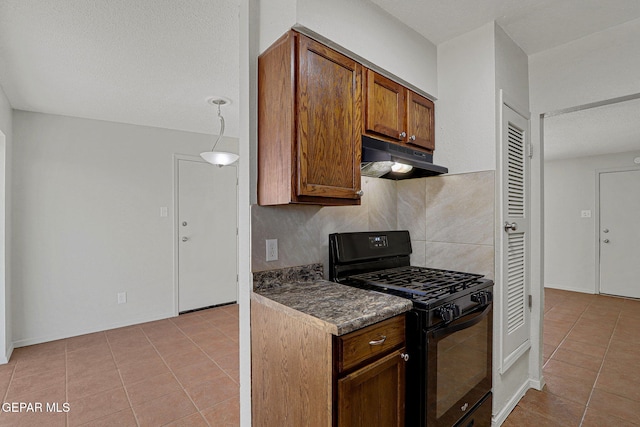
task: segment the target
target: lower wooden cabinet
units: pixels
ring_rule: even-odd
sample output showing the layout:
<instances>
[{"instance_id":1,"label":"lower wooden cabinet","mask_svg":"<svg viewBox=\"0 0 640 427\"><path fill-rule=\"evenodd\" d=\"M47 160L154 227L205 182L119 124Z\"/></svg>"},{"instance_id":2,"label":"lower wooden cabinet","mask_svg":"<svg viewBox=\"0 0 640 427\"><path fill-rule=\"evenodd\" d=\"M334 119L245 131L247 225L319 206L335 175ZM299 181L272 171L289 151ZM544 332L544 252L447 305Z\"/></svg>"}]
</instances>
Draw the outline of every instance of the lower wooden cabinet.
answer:
<instances>
[{"instance_id":1,"label":"lower wooden cabinet","mask_svg":"<svg viewBox=\"0 0 640 427\"><path fill-rule=\"evenodd\" d=\"M403 359L404 349L400 349L338 380L338 426L364 427L379 426L404 427L405 363Z\"/></svg>"},{"instance_id":2,"label":"lower wooden cabinet","mask_svg":"<svg viewBox=\"0 0 640 427\"><path fill-rule=\"evenodd\" d=\"M404 345L405 315L400 315L343 336L337 337L325 331L320 321L316 324L307 317L284 312L254 298L251 304L252 342L252 425L265 427L280 426L345 427L404 426L405 374Z\"/></svg>"}]
</instances>

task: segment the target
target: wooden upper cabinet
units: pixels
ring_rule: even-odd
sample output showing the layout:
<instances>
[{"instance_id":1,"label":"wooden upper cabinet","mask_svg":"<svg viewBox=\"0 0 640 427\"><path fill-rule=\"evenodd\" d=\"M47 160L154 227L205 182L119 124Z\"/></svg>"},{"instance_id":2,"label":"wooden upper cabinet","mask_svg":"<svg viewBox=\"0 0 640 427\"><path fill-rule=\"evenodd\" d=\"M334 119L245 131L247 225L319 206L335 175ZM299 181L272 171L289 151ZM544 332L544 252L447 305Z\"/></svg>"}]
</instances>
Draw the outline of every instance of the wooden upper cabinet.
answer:
<instances>
[{"instance_id":1,"label":"wooden upper cabinet","mask_svg":"<svg viewBox=\"0 0 640 427\"><path fill-rule=\"evenodd\" d=\"M422 148L431 152L435 149L434 128L434 105L432 101L381 75L367 68L364 86L365 99L364 104L364 134L374 137Z\"/></svg>"},{"instance_id":2,"label":"wooden upper cabinet","mask_svg":"<svg viewBox=\"0 0 640 427\"><path fill-rule=\"evenodd\" d=\"M360 134L362 99L361 89L362 67L358 63L305 36L299 35L298 52L298 137L300 162L298 196L316 196L355 199L360 188L361 132Z\"/></svg>"},{"instance_id":3,"label":"wooden upper cabinet","mask_svg":"<svg viewBox=\"0 0 640 427\"><path fill-rule=\"evenodd\" d=\"M293 203L305 203L325 205L341 205L360 204L360 176L362 109L362 65L301 34L290 31L258 58L258 201L260 205L273 205Z\"/></svg>"},{"instance_id":4,"label":"wooden upper cabinet","mask_svg":"<svg viewBox=\"0 0 640 427\"><path fill-rule=\"evenodd\" d=\"M434 105L432 101L411 91L408 91L407 102L407 143L421 147L431 151L435 150L434 124L435 126L434 113Z\"/></svg>"},{"instance_id":5,"label":"wooden upper cabinet","mask_svg":"<svg viewBox=\"0 0 640 427\"><path fill-rule=\"evenodd\" d=\"M402 134L406 130L405 119L405 99L406 89L401 85L368 69L367 68L365 83L365 133L382 135L402 142L405 138Z\"/></svg>"}]
</instances>

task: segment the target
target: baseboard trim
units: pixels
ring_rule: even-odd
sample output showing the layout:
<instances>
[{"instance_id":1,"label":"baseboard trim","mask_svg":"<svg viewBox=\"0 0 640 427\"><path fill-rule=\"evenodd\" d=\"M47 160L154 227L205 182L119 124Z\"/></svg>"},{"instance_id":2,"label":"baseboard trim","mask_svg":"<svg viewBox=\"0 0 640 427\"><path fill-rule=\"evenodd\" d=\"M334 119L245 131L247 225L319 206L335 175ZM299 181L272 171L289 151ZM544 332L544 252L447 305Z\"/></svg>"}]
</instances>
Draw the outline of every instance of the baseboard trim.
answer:
<instances>
[{"instance_id":1,"label":"baseboard trim","mask_svg":"<svg viewBox=\"0 0 640 427\"><path fill-rule=\"evenodd\" d=\"M519 389L498 414L495 415L492 420L492 426L494 427L501 426L520 400L525 394L531 385L531 379L525 381Z\"/></svg>"},{"instance_id":2,"label":"baseboard trim","mask_svg":"<svg viewBox=\"0 0 640 427\"><path fill-rule=\"evenodd\" d=\"M560 290L575 292L590 294L595 294L597 293L593 290L589 290L582 288L574 288L565 286L549 284L545 284L544 287L553 289Z\"/></svg>"},{"instance_id":3,"label":"baseboard trim","mask_svg":"<svg viewBox=\"0 0 640 427\"><path fill-rule=\"evenodd\" d=\"M142 317L112 324L97 326L90 328L85 328L59 334L41 337L24 339L13 342L12 348L16 348L43 343L92 333L145 323L153 321L176 317L176 313L171 312L162 314Z\"/></svg>"},{"instance_id":4,"label":"baseboard trim","mask_svg":"<svg viewBox=\"0 0 640 427\"><path fill-rule=\"evenodd\" d=\"M12 354L14 347L13 343L11 343L9 347L7 349L5 355L1 356L0 357L0 365L8 363Z\"/></svg>"},{"instance_id":5,"label":"baseboard trim","mask_svg":"<svg viewBox=\"0 0 640 427\"><path fill-rule=\"evenodd\" d=\"M539 380L536 380L530 379L529 384L530 382L530 388L533 388L539 391L542 391L546 383L543 375Z\"/></svg>"}]
</instances>

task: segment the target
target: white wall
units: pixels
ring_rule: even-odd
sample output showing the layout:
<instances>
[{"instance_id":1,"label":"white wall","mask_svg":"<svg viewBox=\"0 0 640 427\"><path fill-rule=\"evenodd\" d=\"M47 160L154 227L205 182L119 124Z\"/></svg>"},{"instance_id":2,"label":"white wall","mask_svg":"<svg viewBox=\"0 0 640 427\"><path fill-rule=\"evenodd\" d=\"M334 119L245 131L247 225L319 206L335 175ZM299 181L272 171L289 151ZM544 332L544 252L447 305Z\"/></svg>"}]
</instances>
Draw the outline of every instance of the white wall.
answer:
<instances>
[{"instance_id":1,"label":"white wall","mask_svg":"<svg viewBox=\"0 0 640 427\"><path fill-rule=\"evenodd\" d=\"M238 178L238 267L239 279L238 292L240 332L239 336L240 400L240 423L242 427L251 427L251 346L250 323L250 298L252 289L251 260L251 203L257 203L257 172L257 60L259 51L260 6L264 3L257 0L240 0L239 39L239 108L240 112Z\"/></svg>"},{"instance_id":2,"label":"white wall","mask_svg":"<svg viewBox=\"0 0 640 427\"><path fill-rule=\"evenodd\" d=\"M528 110L529 104L529 88L528 57L524 51L513 41L501 27L495 24L495 36L496 90L502 90L522 108Z\"/></svg>"},{"instance_id":3,"label":"white wall","mask_svg":"<svg viewBox=\"0 0 640 427\"><path fill-rule=\"evenodd\" d=\"M4 92L0 86L0 364L7 363L12 351L11 310L11 282L10 278L11 254L10 248L11 238L10 232L11 228L11 173L12 143L12 121L13 111Z\"/></svg>"},{"instance_id":4,"label":"white wall","mask_svg":"<svg viewBox=\"0 0 640 427\"><path fill-rule=\"evenodd\" d=\"M356 54L433 96L438 98L437 75L437 50L435 45L376 5L366 0L297 0L297 22Z\"/></svg>"},{"instance_id":5,"label":"white wall","mask_svg":"<svg viewBox=\"0 0 640 427\"><path fill-rule=\"evenodd\" d=\"M530 336L531 348L524 354L503 375L494 370L493 382L494 398L494 415L499 422L504 420L524 391L541 380L542 336L541 332L542 316L542 285L539 274L530 276L530 291L536 303L531 312L531 327ZM507 35L501 27L495 25L495 79L496 99L494 104L496 109L496 130L499 126L502 107L499 98L500 90L517 107L520 113L527 114L529 106L529 91L528 58L524 51ZM501 241L504 236L499 203L496 207L496 223L495 232L497 269L501 267L502 251ZM503 284L500 279L500 274L496 274L494 321L500 322L504 317L502 297L504 293ZM500 366L500 340L494 338L494 367ZM534 232L529 232L530 249L540 245ZM496 200L501 200L502 184L498 178L496 182ZM535 272L538 264L534 256L530 256L529 262L530 270ZM497 177L501 175L502 169L498 155L496 154ZM501 147L501 132L496 132L495 147ZM539 228L532 218L531 231ZM494 328L496 335L502 332L502 328Z\"/></svg>"},{"instance_id":6,"label":"white wall","mask_svg":"<svg viewBox=\"0 0 640 427\"><path fill-rule=\"evenodd\" d=\"M531 106L532 112L545 113L640 92L640 18L626 23L591 35L567 44L533 55L529 59L530 70Z\"/></svg>"},{"instance_id":7,"label":"white wall","mask_svg":"<svg viewBox=\"0 0 640 427\"><path fill-rule=\"evenodd\" d=\"M495 84L496 69L494 23L488 23L480 28L438 45L438 89L439 99L436 105L436 149L434 153L434 162L448 167L450 173L462 173L496 169Z\"/></svg>"},{"instance_id":8,"label":"white wall","mask_svg":"<svg viewBox=\"0 0 640 427\"><path fill-rule=\"evenodd\" d=\"M24 345L166 317L174 315L173 252L173 153L194 154L210 149L214 136L147 127L19 111L14 111L14 150L12 275L13 339L16 346ZM116 292L127 292L127 304L117 305ZM228 149L236 150L233 139L223 140ZM168 206L169 217L160 217L160 209Z\"/></svg>"},{"instance_id":9,"label":"white wall","mask_svg":"<svg viewBox=\"0 0 640 427\"><path fill-rule=\"evenodd\" d=\"M258 24L251 26L252 37L258 38L258 53L263 52L275 41L291 28L296 23L297 9L297 0L264 0L258 1L254 11L251 11L258 16L252 16L251 19L259 18L259 20L252 22Z\"/></svg>"},{"instance_id":10,"label":"white wall","mask_svg":"<svg viewBox=\"0 0 640 427\"><path fill-rule=\"evenodd\" d=\"M259 42L259 51L263 52L278 38L295 25L299 24L311 30L431 95L437 98L437 53L435 45L371 2L364 0L327 0L320 2L313 0L270 0L260 3Z\"/></svg>"},{"instance_id":11,"label":"white wall","mask_svg":"<svg viewBox=\"0 0 640 427\"><path fill-rule=\"evenodd\" d=\"M545 256L546 260L545 283L547 287L590 293L598 293L595 267L597 260L597 243L598 225L595 221L597 204L596 195L597 169L624 167L638 167L633 162L634 158L640 156L640 151L552 161L545 162ZM581 218L581 210L592 210L592 218Z\"/></svg>"},{"instance_id":12,"label":"white wall","mask_svg":"<svg viewBox=\"0 0 640 427\"><path fill-rule=\"evenodd\" d=\"M540 132L541 124L540 115L546 113L628 95L640 92L640 18L544 52L533 55L529 58L529 67L532 120L532 138L535 146L543 150L543 128ZM590 275L586 272L580 284L573 280L567 282L559 272L559 268L554 262L554 258L546 251L553 245L547 241L545 245L545 284L581 289L586 292L595 292L595 268L589 269ZM553 218L557 210L545 207L545 227L553 227L563 218ZM544 231L545 238L552 238L554 231ZM559 177L552 175L556 186L565 184L558 182ZM553 174L555 169L552 164L545 173ZM544 203L555 203L552 194ZM551 190L553 186L544 183L545 191ZM542 178L542 165L536 169L538 174ZM584 253L580 255L594 260L590 253ZM574 178L565 174L565 178L573 182ZM596 178L590 178L588 185Z\"/></svg>"}]
</instances>

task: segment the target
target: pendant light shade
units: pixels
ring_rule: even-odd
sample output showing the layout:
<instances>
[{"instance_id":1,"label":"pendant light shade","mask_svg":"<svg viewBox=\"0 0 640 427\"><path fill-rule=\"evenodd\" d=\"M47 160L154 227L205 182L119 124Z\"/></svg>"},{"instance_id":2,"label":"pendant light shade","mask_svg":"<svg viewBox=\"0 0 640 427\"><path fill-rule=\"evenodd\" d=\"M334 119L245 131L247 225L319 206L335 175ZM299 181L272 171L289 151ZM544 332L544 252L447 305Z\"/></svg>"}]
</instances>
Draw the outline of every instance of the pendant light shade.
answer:
<instances>
[{"instance_id":1,"label":"pendant light shade","mask_svg":"<svg viewBox=\"0 0 640 427\"><path fill-rule=\"evenodd\" d=\"M220 132L213 146L211 151L203 152L199 155L207 162L220 167L230 165L239 159L238 154L221 151L215 151L216 146L223 136L225 128L225 122L220 110L220 106L227 104L227 100L219 98L212 98L208 100L208 102L217 106L217 114L220 121Z\"/></svg>"},{"instance_id":2,"label":"pendant light shade","mask_svg":"<svg viewBox=\"0 0 640 427\"><path fill-rule=\"evenodd\" d=\"M220 166L225 166L229 165L233 163L239 159L238 155L234 153L218 151L208 151L206 152L202 152L200 155L203 159L209 163Z\"/></svg>"}]
</instances>

